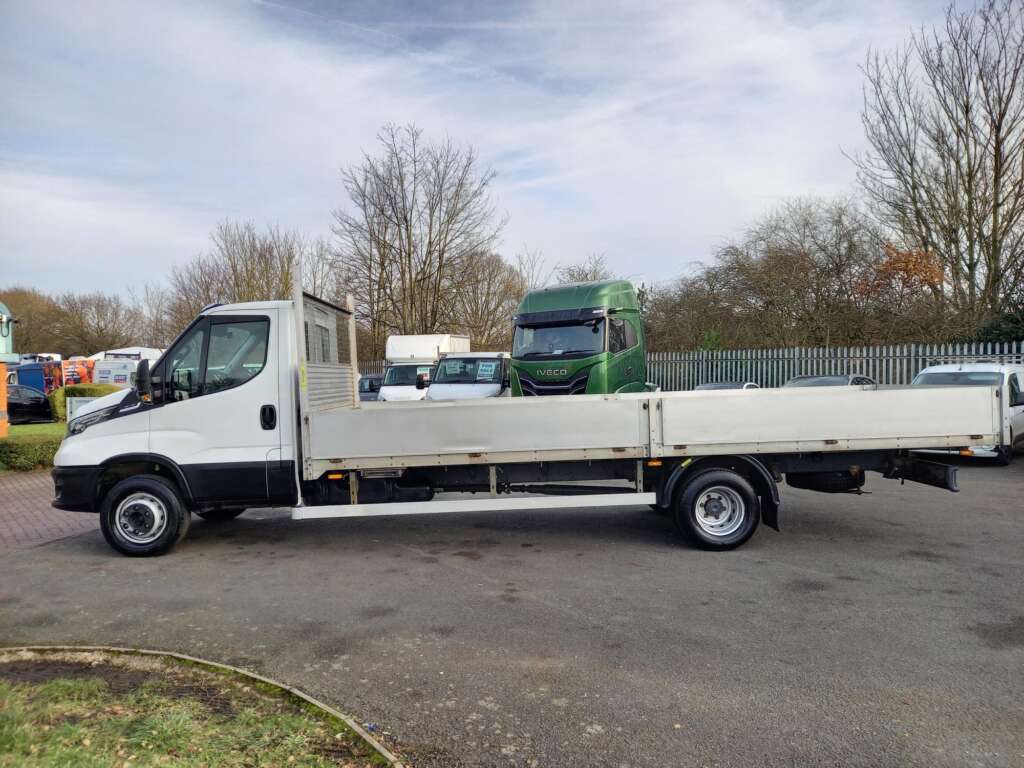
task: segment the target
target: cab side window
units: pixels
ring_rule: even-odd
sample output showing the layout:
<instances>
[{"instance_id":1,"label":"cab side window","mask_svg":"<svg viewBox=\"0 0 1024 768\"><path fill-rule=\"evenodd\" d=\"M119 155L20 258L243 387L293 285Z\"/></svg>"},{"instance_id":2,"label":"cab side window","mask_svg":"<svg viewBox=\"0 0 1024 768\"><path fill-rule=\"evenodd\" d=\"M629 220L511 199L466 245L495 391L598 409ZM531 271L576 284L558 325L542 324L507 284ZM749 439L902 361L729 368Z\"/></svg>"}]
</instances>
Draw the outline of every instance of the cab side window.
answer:
<instances>
[{"instance_id":1,"label":"cab side window","mask_svg":"<svg viewBox=\"0 0 1024 768\"><path fill-rule=\"evenodd\" d=\"M268 320L246 320L242 321L215 322L210 325L210 338L204 374L203 394L209 394L239 386L257 375L265 366L269 326Z\"/></svg>"},{"instance_id":2,"label":"cab side window","mask_svg":"<svg viewBox=\"0 0 1024 768\"><path fill-rule=\"evenodd\" d=\"M1009 378L1009 404L1012 406L1024 405L1024 397L1022 397L1021 384L1017 374L1011 374Z\"/></svg>"},{"instance_id":3,"label":"cab side window","mask_svg":"<svg viewBox=\"0 0 1024 768\"><path fill-rule=\"evenodd\" d=\"M609 352L614 353L620 352L628 348L627 342L626 329L627 324L623 319L614 318L609 321Z\"/></svg>"},{"instance_id":4,"label":"cab side window","mask_svg":"<svg viewBox=\"0 0 1024 768\"><path fill-rule=\"evenodd\" d=\"M632 323L628 321L625 321L625 334L626 348L630 349L634 347L638 344L638 340L636 331Z\"/></svg>"}]
</instances>

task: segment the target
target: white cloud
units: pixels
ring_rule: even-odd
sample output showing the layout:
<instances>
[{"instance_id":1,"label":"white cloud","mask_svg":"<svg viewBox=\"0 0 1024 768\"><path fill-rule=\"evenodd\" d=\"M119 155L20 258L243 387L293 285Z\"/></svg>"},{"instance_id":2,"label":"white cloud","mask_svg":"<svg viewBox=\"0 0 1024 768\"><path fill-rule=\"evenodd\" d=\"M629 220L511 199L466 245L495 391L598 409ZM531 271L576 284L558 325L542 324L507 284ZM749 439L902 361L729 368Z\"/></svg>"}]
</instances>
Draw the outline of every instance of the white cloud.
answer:
<instances>
[{"instance_id":1,"label":"white cloud","mask_svg":"<svg viewBox=\"0 0 1024 768\"><path fill-rule=\"evenodd\" d=\"M550 261L568 261L602 251L619 271L650 280L674 276L786 195L845 193L854 175L838 148L860 146L858 63L869 45L892 47L921 14L893 3L819 4L698 0L660 3L496 5L489 9L438 6L429 15L373 16L376 6L295 10L270 2L233 5L4 4L0 13L0 113L1 250L5 280L66 287L99 287L114 274L138 284L202 248L208 231L223 217L247 218L325 235L340 197L337 168L358 160L384 121L416 122L430 134L472 142L498 171L496 203L510 214L504 250L539 246ZM63 277L86 251L101 267L70 282ZM136 269L140 253L153 255L146 271Z\"/></svg>"},{"instance_id":2,"label":"white cloud","mask_svg":"<svg viewBox=\"0 0 1024 768\"><path fill-rule=\"evenodd\" d=\"M0 233L0 251L3 255L0 285L28 285L56 291L97 289L119 292L159 280L173 261L205 247L206 239L196 220L149 198L147 192L81 179L0 170L0 211L4 212Z\"/></svg>"}]
</instances>

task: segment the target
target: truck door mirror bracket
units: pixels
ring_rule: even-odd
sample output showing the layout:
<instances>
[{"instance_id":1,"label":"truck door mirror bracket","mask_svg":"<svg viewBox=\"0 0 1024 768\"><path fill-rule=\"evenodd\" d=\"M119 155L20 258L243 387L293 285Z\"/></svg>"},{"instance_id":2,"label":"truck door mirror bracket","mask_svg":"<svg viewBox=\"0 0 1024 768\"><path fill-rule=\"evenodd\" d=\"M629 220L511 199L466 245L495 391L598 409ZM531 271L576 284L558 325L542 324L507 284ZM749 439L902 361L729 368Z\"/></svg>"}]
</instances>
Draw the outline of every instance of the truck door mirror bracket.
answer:
<instances>
[{"instance_id":1,"label":"truck door mirror bracket","mask_svg":"<svg viewBox=\"0 0 1024 768\"><path fill-rule=\"evenodd\" d=\"M141 400L149 403L152 399L152 385L150 373L150 362L147 358L139 361L136 373L136 389Z\"/></svg>"}]
</instances>

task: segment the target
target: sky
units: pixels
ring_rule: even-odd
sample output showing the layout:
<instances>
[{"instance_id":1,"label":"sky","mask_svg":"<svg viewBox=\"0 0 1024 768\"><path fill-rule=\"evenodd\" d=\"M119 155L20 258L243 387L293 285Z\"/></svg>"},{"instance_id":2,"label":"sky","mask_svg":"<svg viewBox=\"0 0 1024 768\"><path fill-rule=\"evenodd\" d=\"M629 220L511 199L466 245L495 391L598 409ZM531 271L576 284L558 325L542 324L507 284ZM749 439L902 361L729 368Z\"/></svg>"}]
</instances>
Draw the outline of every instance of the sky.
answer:
<instances>
[{"instance_id":1,"label":"sky","mask_svg":"<svg viewBox=\"0 0 1024 768\"><path fill-rule=\"evenodd\" d=\"M499 250L509 258L526 249L541 251L549 266L603 253L615 273L651 283L669 280L712 258L715 250L787 197L849 195L856 185L848 153L862 150L860 66L869 48L892 49L942 12L940 4L906 0L800 2L772 0L457 2L257 0L230 2L63 2L0 0L0 285L26 284L51 292L86 290L126 291L163 280L169 268L208 248L210 230L223 219L247 220L329 238L333 210L345 204L339 171L375 151L376 135L384 123L416 123L427 137L473 145L495 174L493 202L508 219Z\"/></svg>"}]
</instances>

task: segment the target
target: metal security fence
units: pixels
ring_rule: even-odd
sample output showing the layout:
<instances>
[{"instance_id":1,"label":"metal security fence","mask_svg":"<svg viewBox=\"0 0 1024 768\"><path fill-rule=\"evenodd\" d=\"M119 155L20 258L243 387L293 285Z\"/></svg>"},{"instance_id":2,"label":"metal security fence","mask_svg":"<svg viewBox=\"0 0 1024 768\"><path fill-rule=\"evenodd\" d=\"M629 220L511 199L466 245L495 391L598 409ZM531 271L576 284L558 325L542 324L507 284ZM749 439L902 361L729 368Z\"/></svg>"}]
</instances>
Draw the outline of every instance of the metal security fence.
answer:
<instances>
[{"instance_id":1,"label":"metal security fence","mask_svg":"<svg viewBox=\"0 0 1024 768\"><path fill-rule=\"evenodd\" d=\"M813 348L797 347L793 348L708 351L649 352L647 378L665 390L689 390L702 383L729 381L754 382L763 387L778 387L794 376L856 373L868 376L882 384L908 384L922 368L936 364L985 360L1024 365L1024 340L1011 342L946 344L906 344L879 346ZM383 374L383 361L363 361L359 363L360 374Z\"/></svg>"},{"instance_id":2,"label":"metal security fence","mask_svg":"<svg viewBox=\"0 0 1024 768\"><path fill-rule=\"evenodd\" d=\"M648 353L648 379L666 390L689 390L702 383L721 381L754 382L763 387L778 387L794 376L857 373L868 376L883 384L908 384L922 368L936 364L985 360L1009 363L1024 363L1024 341L992 343L932 344L905 344L884 346L763 349Z\"/></svg>"}]
</instances>

